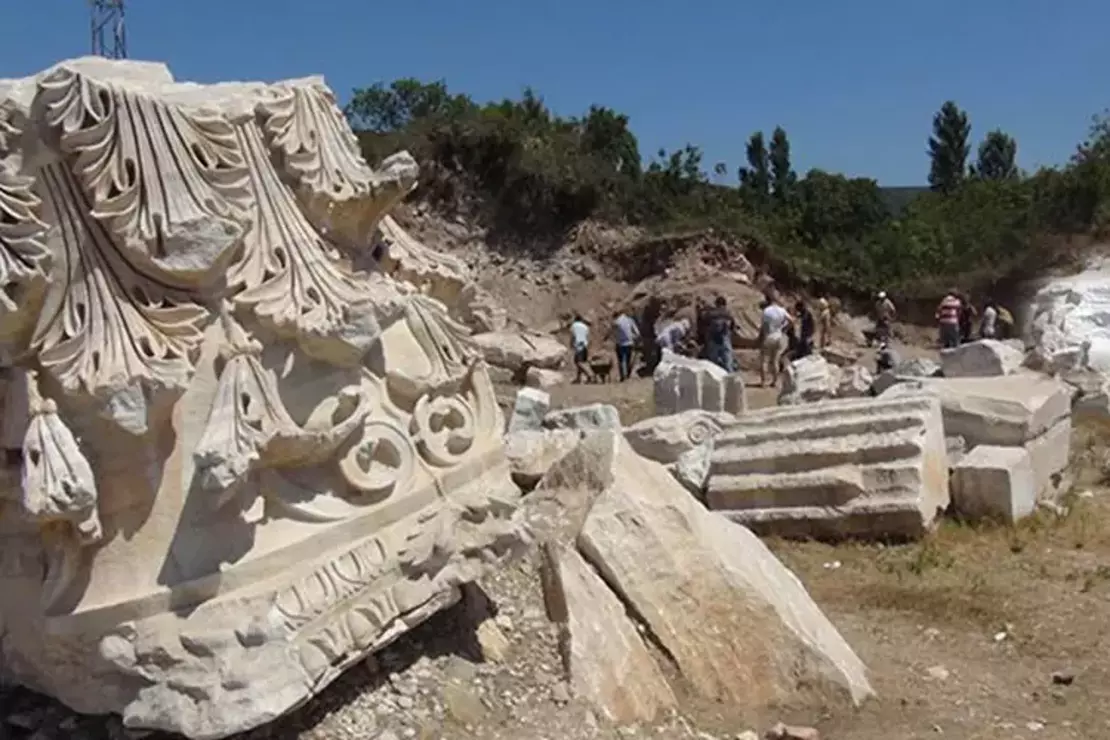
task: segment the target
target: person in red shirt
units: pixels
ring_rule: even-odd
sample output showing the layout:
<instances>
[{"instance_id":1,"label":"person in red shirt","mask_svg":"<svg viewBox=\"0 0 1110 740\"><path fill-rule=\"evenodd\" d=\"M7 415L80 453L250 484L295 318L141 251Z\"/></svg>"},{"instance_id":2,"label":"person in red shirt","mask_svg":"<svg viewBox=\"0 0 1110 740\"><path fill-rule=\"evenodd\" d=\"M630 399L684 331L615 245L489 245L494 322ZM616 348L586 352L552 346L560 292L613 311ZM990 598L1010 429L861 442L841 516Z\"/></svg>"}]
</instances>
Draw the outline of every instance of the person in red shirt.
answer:
<instances>
[{"instance_id":1,"label":"person in red shirt","mask_svg":"<svg viewBox=\"0 0 1110 740\"><path fill-rule=\"evenodd\" d=\"M950 289L938 306L935 315L939 328L941 346L946 349L958 347L960 343L960 320L962 303L955 289Z\"/></svg>"}]
</instances>

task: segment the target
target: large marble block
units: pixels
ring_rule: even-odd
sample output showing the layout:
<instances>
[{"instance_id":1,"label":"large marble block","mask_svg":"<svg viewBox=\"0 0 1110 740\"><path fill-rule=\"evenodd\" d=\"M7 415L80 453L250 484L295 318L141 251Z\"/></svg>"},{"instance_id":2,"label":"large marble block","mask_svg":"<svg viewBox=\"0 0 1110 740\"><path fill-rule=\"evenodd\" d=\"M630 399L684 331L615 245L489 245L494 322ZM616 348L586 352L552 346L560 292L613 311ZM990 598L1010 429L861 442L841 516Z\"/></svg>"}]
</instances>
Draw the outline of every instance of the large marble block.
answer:
<instances>
[{"instance_id":1,"label":"large marble block","mask_svg":"<svg viewBox=\"0 0 1110 740\"><path fill-rule=\"evenodd\" d=\"M223 737L275 718L318 693L348 667L459 597L459 588L527 544L501 440L503 422L479 350L442 301L469 294L458 266L409 237L385 214L416 183L417 167L404 152L371 169L322 78L204 86L175 82L164 65L87 58L65 62L30 79L0 81L0 336L4 391L0 536L0 677L49 693L82 713L121 713L126 727L175 731L196 738Z\"/></svg>"}]
</instances>

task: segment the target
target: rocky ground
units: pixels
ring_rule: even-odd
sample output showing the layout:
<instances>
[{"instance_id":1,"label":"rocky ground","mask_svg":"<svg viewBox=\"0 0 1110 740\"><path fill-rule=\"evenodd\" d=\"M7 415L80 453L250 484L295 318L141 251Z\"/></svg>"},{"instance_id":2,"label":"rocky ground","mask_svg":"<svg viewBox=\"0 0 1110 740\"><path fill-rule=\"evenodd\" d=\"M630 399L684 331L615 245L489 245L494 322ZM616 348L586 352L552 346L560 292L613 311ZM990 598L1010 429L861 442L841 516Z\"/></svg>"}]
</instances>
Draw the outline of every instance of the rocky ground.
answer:
<instances>
[{"instance_id":1,"label":"rocky ground","mask_svg":"<svg viewBox=\"0 0 1110 740\"><path fill-rule=\"evenodd\" d=\"M1110 449L1102 435L1079 426L1073 446L1079 491L1063 509L1042 512L1015 528L974 527L947 522L921 543L896 546L771 542L773 549L801 578L817 602L870 669L877 697L856 711L830 702L778 707L758 716L740 714L732 707L689 700L652 726L610 726L572 693L561 665L557 630L547 618L539 574L539 551L488 578L459 605L437 616L345 675L308 705L272 724L240 736L240 740L449 739L562 740L636 738L752 740L779 721L817 728L823 738L873 740L949 737L962 739L1091 738L1110 736L1110 629L1110 480L1105 476ZM754 333L759 278L739 255L727 253L707 234L669 242L584 227L547 259L509 259L486 247L478 230L414 210L401 219L428 242L464 257L520 326L556 332L574 310L602 321L618 306L638 306L654 296L669 310L686 311L696 296L727 294L745 329ZM27 690L0 690L0 740L117 739L135 737L111 718L81 717ZM653 415L651 380L639 378L624 384L558 386L550 390L556 407L601 402L616 405L625 424ZM525 514L543 539L565 539L574 528L570 513L536 493L524 498ZM773 405L777 391L755 387L754 354L743 352L750 406ZM931 355L929 334L903 327L905 356ZM860 324L844 316L836 335L841 342L858 341ZM614 243L638 243L636 259L614 257ZM516 389L505 386L498 393L507 403Z\"/></svg>"},{"instance_id":2,"label":"rocky ground","mask_svg":"<svg viewBox=\"0 0 1110 740\"><path fill-rule=\"evenodd\" d=\"M480 584L488 602L471 594L462 604L437 616L364 665L352 669L311 704L272 725L241 736L240 740L374 738L572 740L583 738L749 738L780 720L818 728L822 737L864 740L927 738L1097 738L1110 732L1110 672L1105 661L1110 645L1110 493L1105 474L1110 452L1100 431L1078 427L1073 448L1079 485L1065 508L1043 512L1015 528L972 527L947 521L923 543L895 546L772 542L773 550L803 579L811 594L870 669L878 698L855 710L833 705L783 706L763 716L741 716L727 706L685 701L682 710L651 726L609 727L571 693L561 667L556 630L545 614L537 552ZM28 691L4 692L0 738L131 738L113 719L76 716ZM619 386L573 386L556 390L563 404L576 404L613 391L627 399L625 409L650 409L650 383L643 380ZM525 498L525 513L542 538L563 538L574 528L566 513L535 493ZM770 391L753 390L751 400L758 404Z\"/></svg>"}]
</instances>

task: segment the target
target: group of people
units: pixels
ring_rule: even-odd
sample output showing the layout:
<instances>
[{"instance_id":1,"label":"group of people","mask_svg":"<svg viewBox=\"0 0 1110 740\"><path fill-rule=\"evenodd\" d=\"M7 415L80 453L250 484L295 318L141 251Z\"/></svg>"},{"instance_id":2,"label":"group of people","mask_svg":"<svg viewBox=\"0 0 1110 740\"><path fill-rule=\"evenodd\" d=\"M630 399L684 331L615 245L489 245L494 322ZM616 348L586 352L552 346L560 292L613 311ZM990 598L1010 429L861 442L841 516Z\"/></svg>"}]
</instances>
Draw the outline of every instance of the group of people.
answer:
<instances>
[{"instance_id":1,"label":"group of people","mask_svg":"<svg viewBox=\"0 0 1110 740\"><path fill-rule=\"evenodd\" d=\"M949 289L936 310L935 317L938 323L940 343L943 348L953 348L975 339L973 330L973 326L978 313L969 297L953 288ZM1009 311L992 300L987 300L983 308L979 325L978 339L1007 339L1012 332L1014 320Z\"/></svg>"},{"instance_id":2,"label":"group of people","mask_svg":"<svg viewBox=\"0 0 1110 740\"><path fill-rule=\"evenodd\" d=\"M639 323L622 310L613 317L612 330L619 381L632 377L636 347L642 347L646 372L652 372L665 351L682 352L696 342L701 345L703 357L730 373L737 370L733 339L737 332L736 323L724 297L719 295L711 306L697 300L695 328L687 318L674 318L655 327L653 341L644 342ZM828 346L832 325L832 309L827 298L818 297L815 311L803 300L796 301L792 311L783 306L778 291L768 289L762 302L759 335L756 342L760 352L760 385L776 385L786 363ZM980 317L978 338L1006 338L1013 329L1013 316L993 300L987 300L980 315L966 294L953 289L948 291L935 312L942 347L949 348L975 339L973 328L976 317ZM893 367L898 361L891 344L892 332L897 313L896 306L884 290L876 294L874 309L875 331L873 339L879 343L878 371ZM576 371L575 384L594 377L589 358L590 325L580 314L575 316L570 328Z\"/></svg>"},{"instance_id":3,"label":"group of people","mask_svg":"<svg viewBox=\"0 0 1110 740\"><path fill-rule=\"evenodd\" d=\"M696 334L691 336L693 327L687 318L675 318L656 327L654 342L645 343L638 323L625 312L619 312L613 317L612 332L619 381L623 381L632 376L636 346L645 347L645 370L652 372L665 351L680 352L695 341L701 345L703 357L730 373L737 370L733 339L737 332L736 322L725 298L719 295L710 306L698 299L696 306ZM765 386L769 375L771 386L776 384L786 362L806 356L814 351L815 344L822 348L828 344L832 321L831 306L825 297L818 299L816 316L804 301L796 301L792 312L784 307L777 292L772 289L767 292L761 307L760 331L756 342L760 350L760 383ZM580 315L576 315L571 325L571 338L576 370L575 384L591 379L595 374L589 363L590 324Z\"/></svg>"},{"instance_id":4,"label":"group of people","mask_svg":"<svg viewBox=\"0 0 1110 740\"><path fill-rule=\"evenodd\" d=\"M643 344L640 328L637 322L624 312L618 312L613 319L612 331L619 382L623 382L632 376L636 346ZM585 379L589 379L595 374L589 365L589 347L590 325L581 315L575 315L571 325L571 340L576 370L575 383L580 383ZM676 351L685 340L690 330L690 322L685 319L674 319L662 325L655 333L653 357L648 357L649 370L653 370L664 350Z\"/></svg>"}]
</instances>

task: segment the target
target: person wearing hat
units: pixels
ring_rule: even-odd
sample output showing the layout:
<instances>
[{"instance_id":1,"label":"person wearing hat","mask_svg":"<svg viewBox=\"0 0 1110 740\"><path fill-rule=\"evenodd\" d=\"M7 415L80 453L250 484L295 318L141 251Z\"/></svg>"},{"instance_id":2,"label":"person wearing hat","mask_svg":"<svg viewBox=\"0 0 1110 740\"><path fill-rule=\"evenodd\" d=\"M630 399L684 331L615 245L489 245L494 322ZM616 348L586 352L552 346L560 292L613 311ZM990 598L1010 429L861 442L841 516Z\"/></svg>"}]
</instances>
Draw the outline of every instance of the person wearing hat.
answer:
<instances>
[{"instance_id":1,"label":"person wearing hat","mask_svg":"<svg viewBox=\"0 0 1110 740\"><path fill-rule=\"evenodd\" d=\"M818 313L817 322L818 344L819 348L823 349L827 347L830 339L832 320L832 315L830 303L825 296L821 296L818 300Z\"/></svg>"},{"instance_id":2,"label":"person wearing hat","mask_svg":"<svg viewBox=\"0 0 1110 740\"><path fill-rule=\"evenodd\" d=\"M881 343L888 341L890 337L892 325L896 314L896 310L894 305L887 295L885 291L878 291L875 307L876 326L875 327L875 339Z\"/></svg>"}]
</instances>

